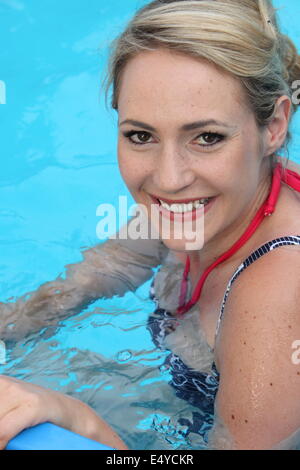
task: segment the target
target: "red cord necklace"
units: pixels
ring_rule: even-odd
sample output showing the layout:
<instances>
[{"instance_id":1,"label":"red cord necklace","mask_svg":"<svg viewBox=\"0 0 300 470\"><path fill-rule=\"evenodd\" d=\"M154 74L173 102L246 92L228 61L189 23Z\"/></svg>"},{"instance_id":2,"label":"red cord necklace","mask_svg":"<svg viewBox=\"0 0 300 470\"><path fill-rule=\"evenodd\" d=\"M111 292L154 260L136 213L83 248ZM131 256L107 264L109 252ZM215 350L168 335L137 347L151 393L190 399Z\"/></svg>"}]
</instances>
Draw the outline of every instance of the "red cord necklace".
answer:
<instances>
[{"instance_id":1,"label":"red cord necklace","mask_svg":"<svg viewBox=\"0 0 300 470\"><path fill-rule=\"evenodd\" d=\"M180 291L179 302L179 306L177 310L177 314L182 315L192 308L199 301L203 286L209 274L215 267L229 258L234 254L245 244L258 228L266 216L272 215L275 210L276 204L280 193L281 185L281 180L300 192L300 176L296 173L290 170L284 170L281 163L278 163L274 170L271 189L267 200L263 203L246 230L243 234L231 248L222 255L212 264L208 267L199 280L195 288L191 298L187 303L186 300L188 281L188 277L190 270L190 260L189 255L187 258Z\"/></svg>"}]
</instances>

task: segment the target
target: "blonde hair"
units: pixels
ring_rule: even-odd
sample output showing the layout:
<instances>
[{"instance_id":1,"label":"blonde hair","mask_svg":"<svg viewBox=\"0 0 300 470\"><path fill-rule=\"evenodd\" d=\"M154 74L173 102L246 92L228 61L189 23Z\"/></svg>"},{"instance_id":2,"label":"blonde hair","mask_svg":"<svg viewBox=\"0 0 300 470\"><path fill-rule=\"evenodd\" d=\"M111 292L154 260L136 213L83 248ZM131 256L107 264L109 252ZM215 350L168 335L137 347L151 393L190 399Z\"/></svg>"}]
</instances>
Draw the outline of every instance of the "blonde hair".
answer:
<instances>
[{"instance_id":1,"label":"blonde hair","mask_svg":"<svg viewBox=\"0 0 300 470\"><path fill-rule=\"evenodd\" d=\"M128 61L140 52L163 47L189 55L195 58L205 59L228 72L239 79L245 88L248 99L259 126L265 126L271 120L277 99L285 94L292 99L292 85L295 80L300 78L300 57L291 39L280 32L275 10L270 0L155 0L140 9L129 23L126 29L112 44L112 51L106 83L106 93L112 87L112 107L118 110L118 98L123 71ZM292 116L298 106L292 102Z\"/></svg>"}]
</instances>

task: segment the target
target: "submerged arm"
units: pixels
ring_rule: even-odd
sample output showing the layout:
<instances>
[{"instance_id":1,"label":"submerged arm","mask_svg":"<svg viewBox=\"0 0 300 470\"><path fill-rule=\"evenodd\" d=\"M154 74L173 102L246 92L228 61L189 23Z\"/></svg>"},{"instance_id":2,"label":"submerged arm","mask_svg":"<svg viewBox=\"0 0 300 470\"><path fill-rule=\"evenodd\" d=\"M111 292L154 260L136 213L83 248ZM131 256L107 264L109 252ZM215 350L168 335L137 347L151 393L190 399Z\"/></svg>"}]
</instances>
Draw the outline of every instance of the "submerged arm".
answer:
<instances>
[{"instance_id":1,"label":"submerged arm","mask_svg":"<svg viewBox=\"0 0 300 470\"><path fill-rule=\"evenodd\" d=\"M83 251L83 261L67 266L65 279L60 276L53 281L44 283L35 291L22 296L15 303L0 303L0 339L17 339L31 332L37 331L46 326L57 324L58 320L62 319L77 313L99 298L108 298L118 295L122 296L128 291L134 291L141 285L153 276L153 268L159 265L165 257L167 250L160 240L117 240L110 239L105 242Z\"/></svg>"}]
</instances>

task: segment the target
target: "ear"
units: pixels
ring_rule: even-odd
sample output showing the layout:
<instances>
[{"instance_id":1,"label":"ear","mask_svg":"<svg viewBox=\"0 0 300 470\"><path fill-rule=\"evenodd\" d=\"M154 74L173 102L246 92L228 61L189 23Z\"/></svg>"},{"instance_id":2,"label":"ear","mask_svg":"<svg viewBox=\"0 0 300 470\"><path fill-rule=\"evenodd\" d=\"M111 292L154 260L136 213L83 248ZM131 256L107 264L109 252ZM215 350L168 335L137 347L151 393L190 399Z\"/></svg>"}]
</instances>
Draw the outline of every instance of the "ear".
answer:
<instances>
[{"instance_id":1,"label":"ear","mask_svg":"<svg viewBox=\"0 0 300 470\"><path fill-rule=\"evenodd\" d=\"M282 147L287 135L290 118L291 110L291 99L287 96L281 96L276 103L275 108L272 119L266 128L265 133L265 155L267 156L272 154Z\"/></svg>"}]
</instances>

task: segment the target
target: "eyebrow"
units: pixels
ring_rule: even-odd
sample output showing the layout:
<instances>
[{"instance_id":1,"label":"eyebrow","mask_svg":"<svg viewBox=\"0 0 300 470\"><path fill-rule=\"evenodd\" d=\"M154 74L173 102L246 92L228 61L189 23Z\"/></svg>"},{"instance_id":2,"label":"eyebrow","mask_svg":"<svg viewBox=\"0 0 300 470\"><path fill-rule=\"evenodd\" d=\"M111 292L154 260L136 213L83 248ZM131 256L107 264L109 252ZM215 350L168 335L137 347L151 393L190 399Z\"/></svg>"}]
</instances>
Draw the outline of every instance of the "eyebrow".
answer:
<instances>
[{"instance_id":1,"label":"eyebrow","mask_svg":"<svg viewBox=\"0 0 300 470\"><path fill-rule=\"evenodd\" d=\"M211 119L209 120L202 120L190 123L185 124L179 129L182 131L188 131L200 128L209 126L210 125L215 125L224 127L228 128L232 128L234 126L231 126L221 121L213 120L215 119ZM129 124L135 126L140 127L152 132L156 132L156 129L148 124L144 123L140 121L130 119L126 119L120 123L120 127L121 126L125 124Z\"/></svg>"}]
</instances>

